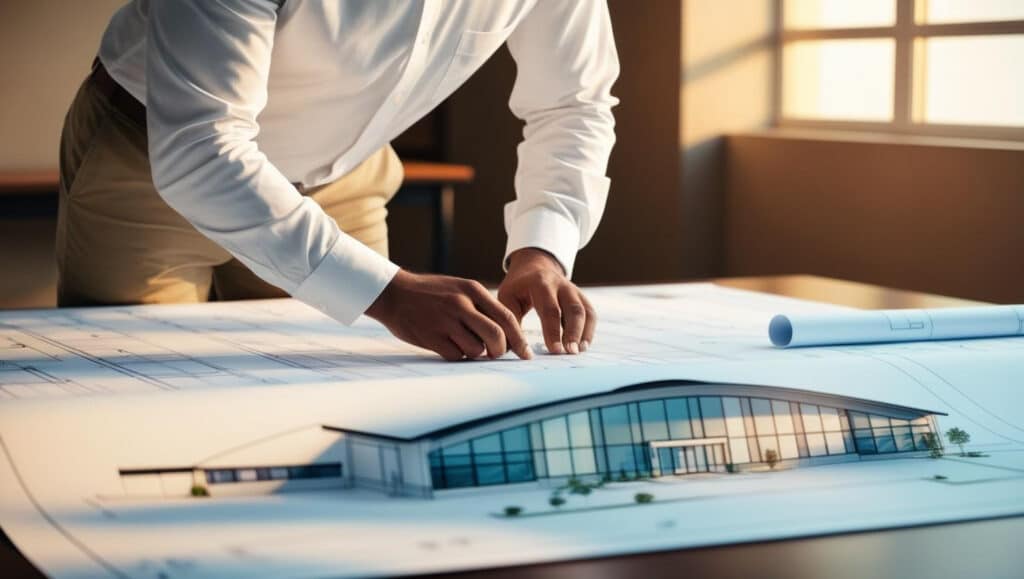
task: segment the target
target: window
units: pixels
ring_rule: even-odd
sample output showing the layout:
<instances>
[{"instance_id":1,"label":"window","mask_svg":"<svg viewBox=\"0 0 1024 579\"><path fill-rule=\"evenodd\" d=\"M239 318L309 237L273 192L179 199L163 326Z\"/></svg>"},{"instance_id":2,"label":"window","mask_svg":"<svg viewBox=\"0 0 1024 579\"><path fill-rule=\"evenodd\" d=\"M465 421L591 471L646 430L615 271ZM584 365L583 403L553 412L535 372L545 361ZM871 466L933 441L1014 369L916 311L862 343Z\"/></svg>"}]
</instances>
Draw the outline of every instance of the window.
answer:
<instances>
[{"instance_id":1,"label":"window","mask_svg":"<svg viewBox=\"0 0 1024 579\"><path fill-rule=\"evenodd\" d=\"M704 453L716 465L765 462L768 449L775 451L781 460L856 453L873 454L923 450L914 438L921 438L932 430L927 416L910 420L786 400L752 397L695 396L652 399L602 406L546 418L436 449L428 455L435 489L529 481L541 478L598 475L614 478L670 474L684 462L703 472L708 470ZM706 438L726 437L725 444L700 445L680 451L680 446L658 446L661 441L679 441ZM651 454L658 447L660 467L652 471ZM672 452L688 452L686 461L673 463ZM223 478L250 476L230 471ZM257 480L262 469L254 469Z\"/></svg>"},{"instance_id":2,"label":"window","mask_svg":"<svg viewBox=\"0 0 1024 579\"><path fill-rule=\"evenodd\" d=\"M778 125L871 130L904 133L1024 139L1024 55L1024 1L1015 0L780 0L782 30L778 37L776 118Z\"/></svg>"},{"instance_id":3,"label":"window","mask_svg":"<svg viewBox=\"0 0 1024 579\"><path fill-rule=\"evenodd\" d=\"M279 480L291 480L325 478L340 478L342 474L342 465L338 463L319 463L295 466L274 466L243 468L217 469L205 469L205 478L209 484L215 484Z\"/></svg>"}]
</instances>

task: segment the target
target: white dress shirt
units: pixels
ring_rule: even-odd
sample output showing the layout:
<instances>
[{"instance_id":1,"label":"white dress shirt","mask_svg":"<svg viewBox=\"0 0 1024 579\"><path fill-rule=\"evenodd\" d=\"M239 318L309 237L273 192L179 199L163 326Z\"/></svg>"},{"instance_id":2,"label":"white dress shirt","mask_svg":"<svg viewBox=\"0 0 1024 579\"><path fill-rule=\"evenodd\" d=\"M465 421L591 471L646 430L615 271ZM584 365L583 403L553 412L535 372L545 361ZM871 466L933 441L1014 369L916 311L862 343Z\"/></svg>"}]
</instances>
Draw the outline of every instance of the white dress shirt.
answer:
<instances>
[{"instance_id":1,"label":"white dress shirt","mask_svg":"<svg viewBox=\"0 0 1024 579\"><path fill-rule=\"evenodd\" d=\"M515 181L516 200L506 205L507 254L523 247L538 247L555 255L570 276L577 251L589 241L603 213L609 182L604 173L614 136L612 85L618 74L618 62L605 0L133 0L115 14L104 35L99 56L112 77L145 105L153 180L162 198L204 234L225 248L262 278L342 322L351 323L370 306L399 268L343 232L316 203L300 195L293 183L314 186L337 180L440 103L506 42L518 68L509 104L513 113L526 122Z\"/></svg>"}]
</instances>

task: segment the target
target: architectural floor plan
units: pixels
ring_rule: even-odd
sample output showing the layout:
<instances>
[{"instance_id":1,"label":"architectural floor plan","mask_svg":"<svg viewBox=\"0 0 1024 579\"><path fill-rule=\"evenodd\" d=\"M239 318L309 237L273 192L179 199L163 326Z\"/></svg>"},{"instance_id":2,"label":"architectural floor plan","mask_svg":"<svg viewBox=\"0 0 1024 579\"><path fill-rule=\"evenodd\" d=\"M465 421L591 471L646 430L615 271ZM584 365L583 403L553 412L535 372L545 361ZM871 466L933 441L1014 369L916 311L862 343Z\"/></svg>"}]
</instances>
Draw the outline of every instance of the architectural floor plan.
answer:
<instances>
[{"instance_id":1,"label":"architectural floor plan","mask_svg":"<svg viewBox=\"0 0 1024 579\"><path fill-rule=\"evenodd\" d=\"M838 312L838 308L700 283L591 289L588 293L601 315L597 339L586 355L453 363L399 342L372 321L345 327L293 300L9 312L0 314L0 527L39 568L57 577L259 577L388 575L473 568L989 517L1024 513L1024 337L869 346L775 349L768 340L767 325L774 314ZM954 426L971 434L963 452L943 435ZM526 319L528 336L541 342L537 320Z\"/></svg>"}]
</instances>

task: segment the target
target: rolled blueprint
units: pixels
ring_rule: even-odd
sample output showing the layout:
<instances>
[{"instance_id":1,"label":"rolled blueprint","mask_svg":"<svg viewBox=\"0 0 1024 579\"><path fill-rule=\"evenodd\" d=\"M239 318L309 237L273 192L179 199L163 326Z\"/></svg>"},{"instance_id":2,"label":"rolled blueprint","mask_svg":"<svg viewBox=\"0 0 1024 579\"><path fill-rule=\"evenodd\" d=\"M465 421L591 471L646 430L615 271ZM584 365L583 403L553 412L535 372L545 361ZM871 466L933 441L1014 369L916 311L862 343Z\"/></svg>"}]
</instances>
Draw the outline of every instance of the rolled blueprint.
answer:
<instances>
[{"instance_id":1,"label":"rolled blueprint","mask_svg":"<svg viewBox=\"0 0 1024 579\"><path fill-rule=\"evenodd\" d=\"M810 314L776 315L769 324L769 336L772 344L779 347L900 342L1014 336L1024 336L1024 305L955 308L860 311Z\"/></svg>"}]
</instances>

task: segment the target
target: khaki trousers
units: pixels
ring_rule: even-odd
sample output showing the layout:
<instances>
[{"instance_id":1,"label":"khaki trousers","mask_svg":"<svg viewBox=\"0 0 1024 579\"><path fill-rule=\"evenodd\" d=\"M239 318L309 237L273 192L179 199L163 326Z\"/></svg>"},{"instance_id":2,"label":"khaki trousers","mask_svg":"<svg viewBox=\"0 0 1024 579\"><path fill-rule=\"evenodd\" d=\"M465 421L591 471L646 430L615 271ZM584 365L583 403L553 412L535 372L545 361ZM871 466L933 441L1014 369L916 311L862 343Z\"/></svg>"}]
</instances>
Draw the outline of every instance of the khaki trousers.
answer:
<instances>
[{"instance_id":1,"label":"khaki trousers","mask_svg":"<svg viewBox=\"0 0 1024 579\"><path fill-rule=\"evenodd\" d=\"M120 112L87 80L81 87L65 119L60 148L60 196L56 244L59 306L187 302L278 297L287 295L281 290L261 280L229 253L205 237L160 198L153 184L148 156L146 128ZM348 174L333 183L304 192L336 220L342 230L387 257L386 202L395 194L403 178L401 163L392 148L386 145Z\"/></svg>"}]
</instances>

